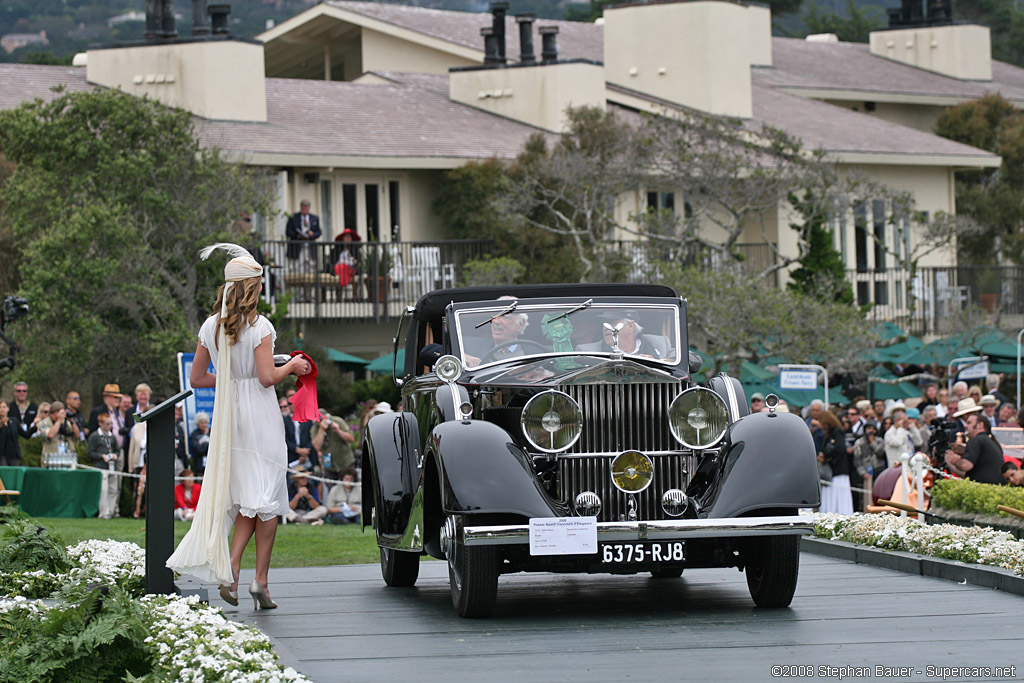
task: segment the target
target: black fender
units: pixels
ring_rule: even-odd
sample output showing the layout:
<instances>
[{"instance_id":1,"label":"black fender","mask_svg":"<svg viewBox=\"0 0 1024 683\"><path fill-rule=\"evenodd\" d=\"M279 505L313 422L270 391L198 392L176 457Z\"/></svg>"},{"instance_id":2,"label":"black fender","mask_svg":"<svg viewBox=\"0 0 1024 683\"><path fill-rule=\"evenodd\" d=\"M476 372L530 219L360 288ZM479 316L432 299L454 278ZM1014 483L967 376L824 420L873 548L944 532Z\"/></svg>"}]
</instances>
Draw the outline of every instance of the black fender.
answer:
<instances>
[{"instance_id":1,"label":"black fender","mask_svg":"<svg viewBox=\"0 0 1024 683\"><path fill-rule=\"evenodd\" d=\"M492 423L477 420L446 422L439 425L431 433L430 446L439 472L443 510L447 513L477 514L486 513L519 515L527 518L565 516L569 511L557 509L559 505L546 494L535 476L530 458L514 442L507 432Z\"/></svg>"},{"instance_id":2,"label":"black fender","mask_svg":"<svg viewBox=\"0 0 1024 683\"><path fill-rule=\"evenodd\" d=\"M721 373L709 380L707 387L724 399L732 422L750 414L749 405L745 396L745 392L740 382L724 373Z\"/></svg>"},{"instance_id":3,"label":"black fender","mask_svg":"<svg viewBox=\"0 0 1024 683\"><path fill-rule=\"evenodd\" d=\"M742 418L730 426L725 437L727 444L723 451L719 474L702 506L706 513L701 517L718 518L734 517L762 508L811 508L820 506L821 496L815 449L809 429L802 419L790 413L756 413Z\"/></svg>"},{"instance_id":4,"label":"black fender","mask_svg":"<svg viewBox=\"0 0 1024 683\"><path fill-rule=\"evenodd\" d=\"M363 494L364 506L364 526L371 510L375 510L378 535L391 536L403 534L409 519L420 478L419 468L420 460L418 424L414 415L402 412L378 415L369 420L365 437L369 472L364 472Z\"/></svg>"}]
</instances>

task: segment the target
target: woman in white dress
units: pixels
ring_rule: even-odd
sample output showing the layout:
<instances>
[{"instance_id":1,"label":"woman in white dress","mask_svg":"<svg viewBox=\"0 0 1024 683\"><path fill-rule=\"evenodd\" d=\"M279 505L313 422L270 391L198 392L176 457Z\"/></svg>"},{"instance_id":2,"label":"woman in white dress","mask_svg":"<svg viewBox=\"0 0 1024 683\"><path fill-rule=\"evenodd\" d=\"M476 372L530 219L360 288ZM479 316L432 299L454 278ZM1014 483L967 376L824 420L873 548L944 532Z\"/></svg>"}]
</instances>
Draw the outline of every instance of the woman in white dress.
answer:
<instances>
[{"instance_id":1,"label":"woman in white dress","mask_svg":"<svg viewBox=\"0 0 1024 683\"><path fill-rule=\"evenodd\" d=\"M279 516L289 510L286 481L287 457L283 427L274 386L290 374L307 374L310 369L309 363L298 355L282 367L275 367L273 357L276 333L271 323L256 312L262 284L262 268L241 246L220 244L202 250L203 259L220 247L236 257L225 266L225 282L218 294L215 312L202 325L190 376L191 387L216 387L210 444L201 498L191 527L166 565L173 570L219 583L222 599L236 606L241 556L251 537L256 536L256 575L249 587L256 609L278 607L269 597L268 572ZM233 522L234 532L228 553L227 535ZM207 371L212 360L216 374Z\"/></svg>"}]
</instances>

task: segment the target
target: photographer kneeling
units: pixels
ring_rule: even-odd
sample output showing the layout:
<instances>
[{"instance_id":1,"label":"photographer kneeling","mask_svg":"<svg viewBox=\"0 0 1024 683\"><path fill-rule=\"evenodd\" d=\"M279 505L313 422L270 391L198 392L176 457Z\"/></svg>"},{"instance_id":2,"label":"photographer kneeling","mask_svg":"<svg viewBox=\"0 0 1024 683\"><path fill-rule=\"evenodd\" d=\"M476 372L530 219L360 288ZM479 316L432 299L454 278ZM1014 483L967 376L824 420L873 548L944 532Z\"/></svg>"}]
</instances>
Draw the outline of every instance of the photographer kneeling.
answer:
<instances>
[{"instance_id":1,"label":"photographer kneeling","mask_svg":"<svg viewBox=\"0 0 1024 683\"><path fill-rule=\"evenodd\" d=\"M980 414L981 406L962 405L954 417L965 416L966 432L959 433L955 444L945 453L945 462L953 473L980 483L1003 484L1001 470L1004 459L1001 446L989 435L990 423ZM974 404L973 400L968 398L959 404ZM963 440L965 434L967 439L966 446Z\"/></svg>"}]
</instances>

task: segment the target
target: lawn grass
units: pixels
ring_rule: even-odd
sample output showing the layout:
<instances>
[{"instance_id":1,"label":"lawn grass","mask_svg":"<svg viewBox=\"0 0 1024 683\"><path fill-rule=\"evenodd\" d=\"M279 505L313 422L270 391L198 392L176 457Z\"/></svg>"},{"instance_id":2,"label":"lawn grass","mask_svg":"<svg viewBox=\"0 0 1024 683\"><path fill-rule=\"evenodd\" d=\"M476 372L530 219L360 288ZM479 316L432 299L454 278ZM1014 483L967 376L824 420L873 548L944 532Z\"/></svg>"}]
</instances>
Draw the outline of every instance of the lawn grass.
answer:
<instances>
[{"instance_id":1,"label":"lawn grass","mask_svg":"<svg viewBox=\"0 0 1024 683\"><path fill-rule=\"evenodd\" d=\"M329 524L313 527L303 524L279 525L270 566L278 568L366 563L379 563L379 553L372 528L363 533L358 524L338 526ZM145 548L145 520L117 519L106 520L91 518L79 519L44 518L35 520L60 537L68 546L89 539L108 539L133 542ZM251 569L255 567L255 543L250 542L243 557L242 568ZM191 524L186 522L174 522L175 546L181 539Z\"/></svg>"}]
</instances>

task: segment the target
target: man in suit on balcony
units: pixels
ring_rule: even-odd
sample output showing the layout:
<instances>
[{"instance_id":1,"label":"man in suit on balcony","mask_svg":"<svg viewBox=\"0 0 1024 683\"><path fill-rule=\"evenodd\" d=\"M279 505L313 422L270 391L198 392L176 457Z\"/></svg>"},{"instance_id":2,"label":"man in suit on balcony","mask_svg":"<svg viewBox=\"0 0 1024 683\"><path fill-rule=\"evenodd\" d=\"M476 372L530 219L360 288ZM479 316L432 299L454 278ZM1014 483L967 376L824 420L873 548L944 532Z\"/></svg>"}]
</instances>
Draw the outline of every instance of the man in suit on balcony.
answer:
<instances>
[{"instance_id":1,"label":"man in suit on balcony","mask_svg":"<svg viewBox=\"0 0 1024 683\"><path fill-rule=\"evenodd\" d=\"M289 241L286 254L288 259L293 260L299 259L303 252L302 245L297 241L306 241L315 242L322 234L319 217L310 213L310 202L303 199L300 203L300 211L289 218L286 227L286 236ZM310 246L309 254L312 260L314 247Z\"/></svg>"}]
</instances>

